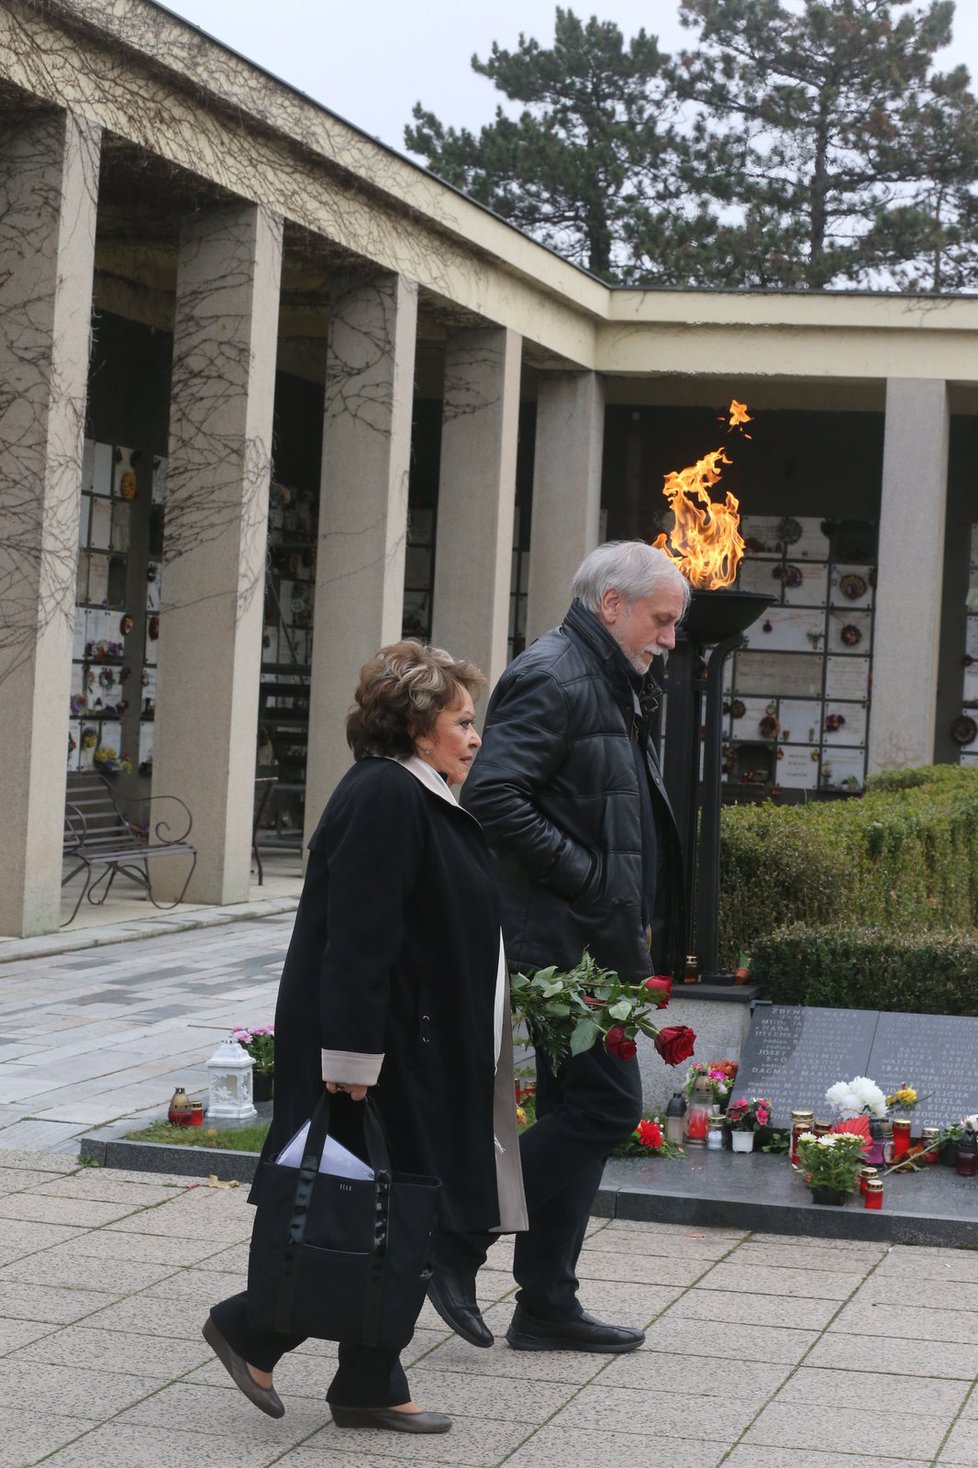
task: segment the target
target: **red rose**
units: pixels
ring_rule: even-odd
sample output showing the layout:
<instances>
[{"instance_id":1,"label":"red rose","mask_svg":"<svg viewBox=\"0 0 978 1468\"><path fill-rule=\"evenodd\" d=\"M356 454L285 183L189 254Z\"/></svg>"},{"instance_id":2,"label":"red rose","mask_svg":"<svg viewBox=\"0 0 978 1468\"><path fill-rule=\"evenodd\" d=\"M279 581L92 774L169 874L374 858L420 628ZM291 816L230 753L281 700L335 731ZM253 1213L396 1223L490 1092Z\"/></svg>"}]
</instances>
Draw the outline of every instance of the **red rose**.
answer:
<instances>
[{"instance_id":1,"label":"red rose","mask_svg":"<svg viewBox=\"0 0 978 1468\"><path fill-rule=\"evenodd\" d=\"M645 981L643 987L651 994L658 994L657 1008L663 1008L667 1006L671 997L672 979L667 976L651 976Z\"/></svg>"},{"instance_id":2,"label":"red rose","mask_svg":"<svg viewBox=\"0 0 978 1468\"><path fill-rule=\"evenodd\" d=\"M662 1029L654 1039L655 1048L666 1064L675 1066L694 1054L695 1032L685 1026L671 1026Z\"/></svg>"},{"instance_id":3,"label":"red rose","mask_svg":"<svg viewBox=\"0 0 978 1468\"><path fill-rule=\"evenodd\" d=\"M622 1060L630 1059L636 1055L637 1049L634 1040L628 1038L622 1026L617 1025L610 1028L605 1036L604 1044L608 1053Z\"/></svg>"}]
</instances>

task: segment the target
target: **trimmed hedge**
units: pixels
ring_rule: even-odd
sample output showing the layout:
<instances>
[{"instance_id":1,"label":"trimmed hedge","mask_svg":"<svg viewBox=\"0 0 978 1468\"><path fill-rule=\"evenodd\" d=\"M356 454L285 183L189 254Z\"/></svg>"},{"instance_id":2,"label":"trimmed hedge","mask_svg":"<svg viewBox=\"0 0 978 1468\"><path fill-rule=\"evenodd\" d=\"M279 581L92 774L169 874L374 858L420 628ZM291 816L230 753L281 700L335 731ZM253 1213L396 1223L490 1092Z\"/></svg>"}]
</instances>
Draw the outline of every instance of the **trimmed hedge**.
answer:
<instances>
[{"instance_id":1,"label":"trimmed hedge","mask_svg":"<svg viewBox=\"0 0 978 1468\"><path fill-rule=\"evenodd\" d=\"M870 929L891 938L923 933L978 933L978 769L953 766L937 766L873 776L862 799L797 806L766 805L723 808L721 823L720 958L733 967L742 953L750 953L755 972L759 940L798 923L810 928Z\"/></svg>"},{"instance_id":2,"label":"trimmed hedge","mask_svg":"<svg viewBox=\"0 0 978 1468\"><path fill-rule=\"evenodd\" d=\"M849 929L797 926L784 928L756 941L752 955L752 978L762 985L765 997L777 1003L978 1016L978 936L926 932L903 934L877 929Z\"/></svg>"}]
</instances>

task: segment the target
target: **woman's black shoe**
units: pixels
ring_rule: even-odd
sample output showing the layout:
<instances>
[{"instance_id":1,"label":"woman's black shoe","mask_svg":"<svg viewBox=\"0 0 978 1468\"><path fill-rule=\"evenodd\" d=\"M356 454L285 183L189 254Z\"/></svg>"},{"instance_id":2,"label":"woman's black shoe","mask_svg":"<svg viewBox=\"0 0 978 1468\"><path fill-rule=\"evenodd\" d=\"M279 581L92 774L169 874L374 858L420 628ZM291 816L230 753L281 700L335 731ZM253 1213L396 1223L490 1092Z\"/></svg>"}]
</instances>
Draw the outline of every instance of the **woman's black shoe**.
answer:
<instances>
[{"instance_id":1,"label":"woman's black shoe","mask_svg":"<svg viewBox=\"0 0 978 1468\"><path fill-rule=\"evenodd\" d=\"M399 1411L393 1408L351 1408L330 1404L330 1412L337 1427L379 1429L420 1434L425 1433L430 1434L447 1432L452 1427L452 1418L441 1414L421 1411L415 1413Z\"/></svg>"},{"instance_id":2,"label":"woman's black shoe","mask_svg":"<svg viewBox=\"0 0 978 1468\"><path fill-rule=\"evenodd\" d=\"M218 1330L213 1318L209 1316L202 1329L203 1336L242 1393L259 1409L274 1418L281 1418L285 1412L284 1405L273 1388L265 1388L254 1380L244 1359L235 1352Z\"/></svg>"}]
</instances>

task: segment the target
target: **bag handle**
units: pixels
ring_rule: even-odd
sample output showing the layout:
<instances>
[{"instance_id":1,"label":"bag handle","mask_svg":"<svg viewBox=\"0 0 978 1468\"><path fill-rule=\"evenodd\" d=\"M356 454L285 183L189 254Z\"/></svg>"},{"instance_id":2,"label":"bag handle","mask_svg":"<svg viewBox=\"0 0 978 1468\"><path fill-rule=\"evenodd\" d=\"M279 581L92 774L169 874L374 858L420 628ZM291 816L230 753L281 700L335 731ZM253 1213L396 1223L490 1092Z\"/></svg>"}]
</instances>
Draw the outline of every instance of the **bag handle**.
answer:
<instances>
[{"instance_id":1,"label":"bag handle","mask_svg":"<svg viewBox=\"0 0 978 1468\"><path fill-rule=\"evenodd\" d=\"M355 1103L362 1107L363 1131L367 1159L375 1174L391 1172L388 1144L382 1118L374 1100L368 1093L362 1103ZM328 1132L330 1112L330 1095L324 1089L312 1113L299 1175L306 1173L314 1179L318 1171Z\"/></svg>"}]
</instances>

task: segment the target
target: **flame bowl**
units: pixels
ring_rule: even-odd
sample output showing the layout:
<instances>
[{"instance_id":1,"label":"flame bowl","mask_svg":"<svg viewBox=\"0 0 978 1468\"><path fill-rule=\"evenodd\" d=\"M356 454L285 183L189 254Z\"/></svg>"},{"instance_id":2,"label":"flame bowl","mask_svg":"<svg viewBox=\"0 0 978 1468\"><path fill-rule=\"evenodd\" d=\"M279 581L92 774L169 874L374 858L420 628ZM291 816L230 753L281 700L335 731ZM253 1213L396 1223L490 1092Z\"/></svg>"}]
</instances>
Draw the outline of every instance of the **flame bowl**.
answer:
<instances>
[{"instance_id":1,"label":"flame bowl","mask_svg":"<svg viewBox=\"0 0 978 1468\"><path fill-rule=\"evenodd\" d=\"M767 608L775 603L776 597L766 593L743 592L725 588L706 590L694 588L688 613L679 629L689 642L698 646L711 646L750 627Z\"/></svg>"}]
</instances>

